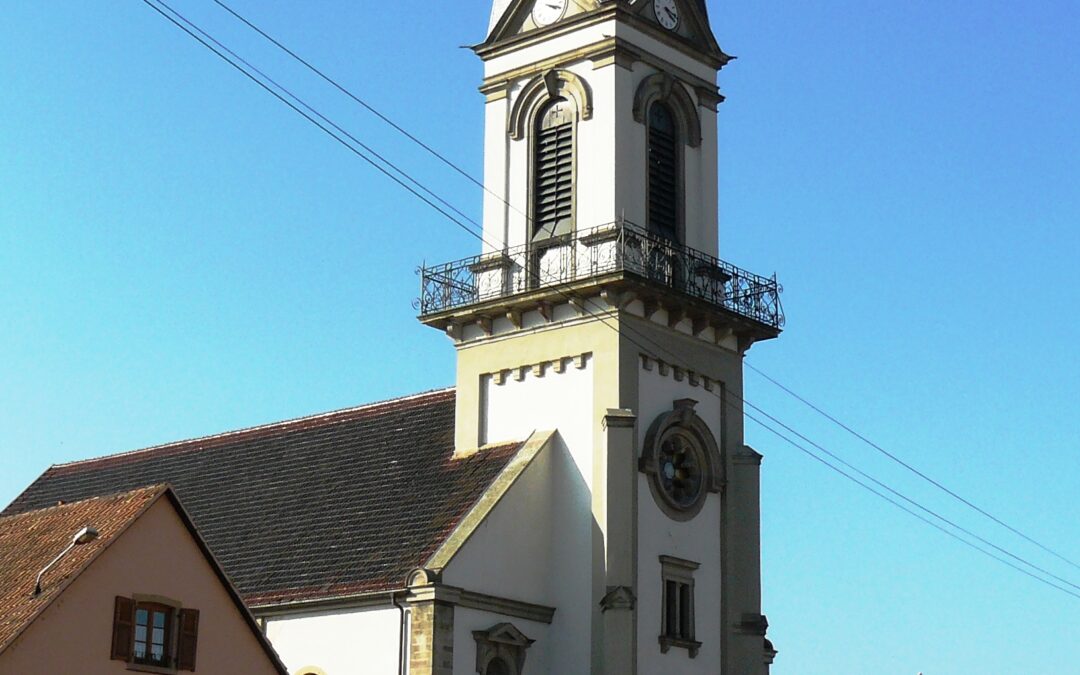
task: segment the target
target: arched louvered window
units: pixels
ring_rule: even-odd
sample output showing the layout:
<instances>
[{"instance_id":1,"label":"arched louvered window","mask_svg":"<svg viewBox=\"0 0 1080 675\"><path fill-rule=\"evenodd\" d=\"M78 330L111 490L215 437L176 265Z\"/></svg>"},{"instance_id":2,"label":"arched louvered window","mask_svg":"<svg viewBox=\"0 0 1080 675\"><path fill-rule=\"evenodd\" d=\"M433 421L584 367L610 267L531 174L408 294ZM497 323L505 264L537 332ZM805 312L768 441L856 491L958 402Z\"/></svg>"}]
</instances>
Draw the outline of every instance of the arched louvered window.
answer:
<instances>
[{"instance_id":1,"label":"arched louvered window","mask_svg":"<svg viewBox=\"0 0 1080 675\"><path fill-rule=\"evenodd\" d=\"M567 100L559 98L552 101L540 111L536 121L533 176L533 240L569 233L573 230L574 168L574 107Z\"/></svg>"},{"instance_id":2,"label":"arched louvered window","mask_svg":"<svg viewBox=\"0 0 1080 675\"><path fill-rule=\"evenodd\" d=\"M673 241L679 240L679 217L682 199L681 190L681 172L678 131L672 111L667 105L661 102L655 102L649 107L648 122L648 224L650 231Z\"/></svg>"}]
</instances>

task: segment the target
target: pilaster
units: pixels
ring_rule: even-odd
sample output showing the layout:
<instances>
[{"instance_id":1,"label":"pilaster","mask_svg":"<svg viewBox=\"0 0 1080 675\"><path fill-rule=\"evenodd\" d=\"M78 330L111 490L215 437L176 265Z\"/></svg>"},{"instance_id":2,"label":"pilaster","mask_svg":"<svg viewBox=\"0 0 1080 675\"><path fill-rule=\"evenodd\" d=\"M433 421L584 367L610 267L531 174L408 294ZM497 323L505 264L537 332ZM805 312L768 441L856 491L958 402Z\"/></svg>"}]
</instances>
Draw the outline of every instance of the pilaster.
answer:
<instances>
[{"instance_id":1,"label":"pilaster","mask_svg":"<svg viewBox=\"0 0 1080 675\"><path fill-rule=\"evenodd\" d=\"M603 439L604 468L602 488L605 494L603 515L606 535L605 546L606 594L600 603L603 616L603 673L632 675L636 674L636 630L637 486L636 417L631 410L611 409L605 417L603 425Z\"/></svg>"},{"instance_id":2,"label":"pilaster","mask_svg":"<svg viewBox=\"0 0 1080 675\"><path fill-rule=\"evenodd\" d=\"M740 446L733 456L727 494L725 519L726 547L728 562L724 587L726 632L730 635L726 645L725 672L752 675L767 675L774 652L768 653L771 647L765 638L769 622L761 612L760 542L760 468L763 457L749 446Z\"/></svg>"}]
</instances>

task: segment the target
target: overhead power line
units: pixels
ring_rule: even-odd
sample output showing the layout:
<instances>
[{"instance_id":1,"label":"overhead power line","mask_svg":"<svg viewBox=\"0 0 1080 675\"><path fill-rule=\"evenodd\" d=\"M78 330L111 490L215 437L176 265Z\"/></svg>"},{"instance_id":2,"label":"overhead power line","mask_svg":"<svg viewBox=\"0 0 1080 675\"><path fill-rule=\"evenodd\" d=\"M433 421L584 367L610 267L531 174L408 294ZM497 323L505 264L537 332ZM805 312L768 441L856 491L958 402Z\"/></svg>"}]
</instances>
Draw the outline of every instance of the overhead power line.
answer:
<instances>
[{"instance_id":1,"label":"overhead power line","mask_svg":"<svg viewBox=\"0 0 1080 675\"><path fill-rule=\"evenodd\" d=\"M744 362L747 367L795 399L889 459L956 500L1021 538L1080 571L1080 565L1011 525L957 493L867 437L804 397L749 362Z\"/></svg>"},{"instance_id":2,"label":"overhead power line","mask_svg":"<svg viewBox=\"0 0 1080 675\"><path fill-rule=\"evenodd\" d=\"M1013 569L1046 585L1076 598L1080 600L1080 594L1065 587L1060 586L984 549L904 505L820 457L805 447L755 417L751 413L746 413L747 418L828 468L923 522L983 554Z\"/></svg>"},{"instance_id":3,"label":"overhead power line","mask_svg":"<svg viewBox=\"0 0 1080 675\"><path fill-rule=\"evenodd\" d=\"M347 138L368 153L391 168L410 183L477 228L482 229L477 221L463 212L402 170L380 153L328 118L273 78L235 52L161 0L158 0L187 25L222 50L282 92L306 110Z\"/></svg>"},{"instance_id":4,"label":"overhead power line","mask_svg":"<svg viewBox=\"0 0 1080 675\"><path fill-rule=\"evenodd\" d=\"M379 119L459 174L511 208L525 215L502 196L489 189L484 183L469 172L400 125L348 88L261 28L221 0L212 0L219 6L242 23L301 64L320 78L364 108Z\"/></svg>"},{"instance_id":5,"label":"overhead power line","mask_svg":"<svg viewBox=\"0 0 1080 675\"><path fill-rule=\"evenodd\" d=\"M179 18L181 15L161 0L141 0L148 6L179 28L238 71L349 150L465 231L473 236L477 236L468 225L449 213L383 166L339 136L331 129L320 124L318 120L290 101L271 87L246 70L239 64L233 61L223 52L194 32L168 13L172 11ZM408 174L387 161L389 166L402 175ZM160 7L155 2L166 8L167 12Z\"/></svg>"},{"instance_id":6,"label":"overhead power line","mask_svg":"<svg viewBox=\"0 0 1080 675\"><path fill-rule=\"evenodd\" d=\"M459 227L489 246L493 246L484 240L482 233L475 232L466 225L431 201L422 194L348 142L346 138L350 139L363 148L368 148L363 143L324 116L297 96L243 59L173 9L163 0L142 0L149 6L201 44L292 109L332 138L401 186ZM1033 565L1025 560L1008 552L939 516L932 511L901 495L884 484L859 471L859 473L923 510L934 515L945 522L1039 571L1075 587L1075 585ZM972 544L954 533L898 504L900 508L912 513L937 529L941 530L1009 566L1046 584L1080 598L1080 596L1045 579L1016 566ZM434 196L438 201L442 201L435 193L384 157L371 151L377 157L394 171L404 177L423 191ZM625 328L630 332L638 335L675 359L672 363L678 363L682 360L670 350L628 324ZM299 106L294 104L246 69L246 66L296 101ZM598 319L607 327L617 332L620 330L609 323L606 317L587 309L589 302L585 306L590 315ZM629 340L646 354L653 355L653 350L643 345L632 337L627 336ZM178 17L178 21L153 3L156 2ZM200 33L219 47L217 48L195 33ZM555 291L568 300L568 295L556 287ZM767 414L759 408L743 401L763 414ZM319 119L322 120L332 128L321 125ZM347 138L336 135L335 129ZM227 54L231 55L238 60L234 62ZM191 28L185 27L180 21L188 24ZM311 114L306 113L301 108L308 110ZM827 462L815 456L818 461ZM751 418L756 422L762 424L755 418ZM606 312L603 308L598 306L601 311ZM890 502L896 502L886 497ZM475 225L475 221L470 221ZM845 462L850 467L855 469Z\"/></svg>"},{"instance_id":7,"label":"overhead power line","mask_svg":"<svg viewBox=\"0 0 1080 675\"><path fill-rule=\"evenodd\" d=\"M747 400L743 398L743 403L782 428L840 463L860 476L931 516L1007 556L1031 568L1073 588L1080 592L1080 586L1049 571L1011 552L917 502L881 481L858 468L834 453Z\"/></svg>"}]
</instances>

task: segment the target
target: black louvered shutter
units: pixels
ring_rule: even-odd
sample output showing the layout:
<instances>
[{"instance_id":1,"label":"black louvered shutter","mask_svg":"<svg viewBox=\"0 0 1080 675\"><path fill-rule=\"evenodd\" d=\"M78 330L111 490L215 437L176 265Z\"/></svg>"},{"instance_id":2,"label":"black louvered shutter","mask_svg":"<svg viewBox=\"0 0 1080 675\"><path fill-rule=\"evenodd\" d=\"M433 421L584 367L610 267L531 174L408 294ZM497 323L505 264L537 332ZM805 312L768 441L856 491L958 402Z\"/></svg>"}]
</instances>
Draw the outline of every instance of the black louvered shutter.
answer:
<instances>
[{"instance_id":1,"label":"black louvered shutter","mask_svg":"<svg viewBox=\"0 0 1080 675\"><path fill-rule=\"evenodd\" d=\"M677 240L680 187L679 186L680 174L677 134L671 112L664 104L655 103L650 107L648 137L648 214L650 231L672 240Z\"/></svg>"},{"instance_id":2,"label":"black louvered shutter","mask_svg":"<svg viewBox=\"0 0 1080 675\"><path fill-rule=\"evenodd\" d=\"M199 615L199 611L194 609L180 609L179 614L179 623L177 657L177 670L195 671L196 663Z\"/></svg>"},{"instance_id":3,"label":"black louvered shutter","mask_svg":"<svg viewBox=\"0 0 1080 675\"><path fill-rule=\"evenodd\" d=\"M132 656L133 633L135 602L129 598L117 596L115 600L111 652L111 660L130 661Z\"/></svg>"},{"instance_id":4,"label":"black louvered shutter","mask_svg":"<svg viewBox=\"0 0 1080 675\"><path fill-rule=\"evenodd\" d=\"M572 109L566 101L556 100L545 110L538 123L535 150L534 181L534 238L542 238L569 232L573 208L573 166L574 134Z\"/></svg>"}]
</instances>

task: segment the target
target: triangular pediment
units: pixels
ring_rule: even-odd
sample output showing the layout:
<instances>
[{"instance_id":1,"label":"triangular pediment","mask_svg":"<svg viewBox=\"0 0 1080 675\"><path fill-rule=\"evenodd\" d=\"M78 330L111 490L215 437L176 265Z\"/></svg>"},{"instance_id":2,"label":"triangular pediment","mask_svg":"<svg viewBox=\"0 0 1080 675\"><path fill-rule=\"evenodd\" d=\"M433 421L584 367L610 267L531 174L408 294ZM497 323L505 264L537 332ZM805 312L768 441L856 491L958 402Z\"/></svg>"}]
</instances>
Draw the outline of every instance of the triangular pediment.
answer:
<instances>
[{"instance_id":1,"label":"triangular pediment","mask_svg":"<svg viewBox=\"0 0 1080 675\"><path fill-rule=\"evenodd\" d=\"M696 49L720 61L721 66L732 59L722 51L714 35L709 22L705 0L674 0L677 10L678 23L673 29L663 26L657 16L657 4L655 0L631 0L629 10L638 17L665 32L692 44Z\"/></svg>"},{"instance_id":2,"label":"triangular pediment","mask_svg":"<svg viewBox=\"0 0 1080 675\"><path fill-rule=\"evenodd\" d=\"M539 30L548 26L539 26L534 19L534 10L538 4L549 2L563 7L561 15L552 26L573 16L593 11L601 4L600 0L496 0L485 45L492 45L515 36Z\"/></svg>"},{"instance_id":3,"label":"triangular pediment","mask_svg":"<svg viewBox=\"0 0 1080 675\"><path fill-rule=\"evenodd\" d=\"M503 644L518 647L529 647L534 641L526 636L518 629L510 623L503 623L494 626L486 631L473 631L474 638L486 641L486 642Z\"/></svg>"},{"instance_id":4,"label":"triangular pediment","mask_svg":"<svg viewBox=\"0 0 1080 675\"><path fill-rule=\"evenodd\" d=\"M673 40L681 47L701 54L720 68L733 58L724 53L717 42L709 23L705 0L666 0L674 3L677 16L676 25L664 25L658 18L657 0L495 0L487 39L475 49L483 51L519 37L557 27L582 15L596 13L600 10L611 11L622 15L631 14L635 24L645 23L656 35ZM538 25L534 10L543 3L550 3L549 11L560 17L547 25Z\"/></svg>"}]
</instances>

